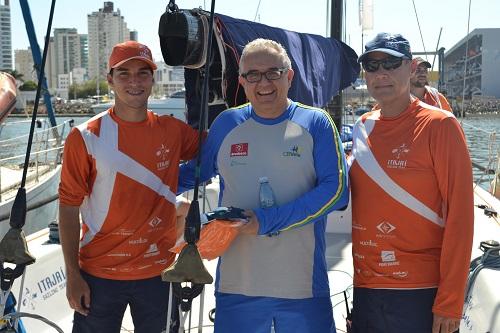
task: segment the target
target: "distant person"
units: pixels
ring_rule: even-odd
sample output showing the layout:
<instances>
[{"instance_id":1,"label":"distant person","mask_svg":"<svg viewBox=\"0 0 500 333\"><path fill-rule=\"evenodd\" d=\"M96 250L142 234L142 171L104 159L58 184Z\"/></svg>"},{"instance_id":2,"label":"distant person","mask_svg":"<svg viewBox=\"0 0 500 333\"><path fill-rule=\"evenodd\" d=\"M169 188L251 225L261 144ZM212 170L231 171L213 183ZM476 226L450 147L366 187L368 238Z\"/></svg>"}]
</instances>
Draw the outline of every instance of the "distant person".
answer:
<instances>
[{"instance_id":1,"label":"distant person","mask_svg":"<svg viewBox=\"0 0 500 333\"><path fill-rule=\"evenodd\" d=\"M420 57L417 57L412 60L411 65L410 88L411 94L427 104L452 112L451 106L444 95L435 88L431 87L428 83L428 69L432 67L431 64Z\"/></svg>"},{"instance_id":2,"label":"distant person","mask_svg":"<svg viewBox=\"0 0 500 333\"><path fill-rule=\"evenodd\" d=\"M169 285L161 280L160 273L173 262L174 256L169 250L176 242L176 195L179 161L193 158L197 151L198 133L186 124L170 116L158 116L147 109L147 102L154 82L153 73L156 68L148 46L132 41L115 45L109 59L108 83L115 93L115 105L108 110L99 114L71 131L66 141L59 193L60 206L59 217L61 240L67 275L67 296L70 307L75 310L73 332L82 333L119 333L125 309L129 304L136 333L163 333L166 328ZM178 327L178 311L172 311ZM80 240L80 212L82 219L82 236Z\"/></svg>"},{"instance_id":3,"label":"distant person","mask_svg":"<svg viewBox=\"0 0 500 333\"><path fill-rule=\"evenodd\" d=\"M349 198L345 162L340 137L331 118L325 111L292 101L287 96L294 74L290 59L282 45L272 40L257 39L244 46L239 65L239 82L243 87L250 103L223 111L214 121L202 150L201 177L203 181L218 174L220 178L220 200L222 206L232 206L246 209L250 221L241 227L241 232L221 258L217 267L215 333L270 333L272 324L276 333L335 333L325 257L325 238L326 216L330 211L346 207ZM181 167L179 191L187 190L194 185L194 165L192 161ZM259 185L267 178L275 196L274 205L260 204Z\"/></svg>"},{"instance_id":4,"label":"distant person","mask_svg":"<svg viewBox=\"0 0 500 333\"><path fill-rule=\"evenodd\" d=\"M378 108L360 117L353 130L353 154L349 173L352 195L353 222L352 229L352 245L354 268L354 291L353 332L451 333L458 329L462 312L472 244L474 216L471 162L463 131L452 113L431 107L410 94L411 54L409 42L400 35L381 33L365 45L365 51L359 58L366 73L367 89L378 104Z\"/></svg>"}]
</instances>

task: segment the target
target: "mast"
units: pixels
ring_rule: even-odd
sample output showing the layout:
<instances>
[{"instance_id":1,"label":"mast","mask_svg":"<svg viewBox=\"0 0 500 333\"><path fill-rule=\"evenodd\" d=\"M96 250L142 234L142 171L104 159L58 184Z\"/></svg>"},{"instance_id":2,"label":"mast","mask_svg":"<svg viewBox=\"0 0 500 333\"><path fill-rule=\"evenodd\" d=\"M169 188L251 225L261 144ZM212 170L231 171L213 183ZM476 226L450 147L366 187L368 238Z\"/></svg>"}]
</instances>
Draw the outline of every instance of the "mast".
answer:
<instances>
[{"instance_id":1,"label":"mast","mask_svg":"<svg viewBox=\"0 0 500 333\"><path fill-rule=\"evenodd\" d=\"M42 60L40 48L36 38L36 35L30 11L29 5L27 0L20 0L20 5L22 10L23 16L25 23L26 29L30 43L33 58L36 70L39 78L42 77L42 81L37 83L42 85L44 100L49 120L52 127L57 126L52 105L50 94L49 92L45 75L40 76L40 71L42 63Z\"/></svg>"},{"instance_id":2,"label":"mast","mask_svg":"<svg viewBox=\"0 0 500 333\"><path fill-rule=\"evenodd\" d=\"M344 0L331 0L331 5L330 7L331 11L330 15L331 19L330 24L330 37L342 40L342 35L343 5ZM339 132L341 131L342 127L342 117L343 95L342 91L339 91L339 94L332 99L326 108L328 112L332 117L335 124Z\"/></svg>"}]
</instances>

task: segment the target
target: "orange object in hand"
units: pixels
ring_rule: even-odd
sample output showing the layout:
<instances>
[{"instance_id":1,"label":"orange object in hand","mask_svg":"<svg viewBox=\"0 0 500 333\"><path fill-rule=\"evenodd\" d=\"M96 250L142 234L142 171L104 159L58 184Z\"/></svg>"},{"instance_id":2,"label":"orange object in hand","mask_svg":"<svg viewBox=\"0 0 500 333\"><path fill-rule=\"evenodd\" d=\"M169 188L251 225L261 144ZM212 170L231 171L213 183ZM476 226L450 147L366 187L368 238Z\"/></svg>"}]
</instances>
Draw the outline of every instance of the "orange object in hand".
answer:
<instances>
[{"instance_id":1,"label":"orange object in hand","mask_svg":"<svg viewBox=\"0 0 500 333\"><path fill-rule=\"evenodd\" d=\"M203 226L200 232L200 238L196 245L197 245L199 251L202 258L210 260L214 259L222 255L228 248L239 232L239 227L246 222L222 220L215 219L204 225ZM183 239L178 241L174 247L169 250L170 251L178 254L187 243Z\"/></svg>"}]
</instances>

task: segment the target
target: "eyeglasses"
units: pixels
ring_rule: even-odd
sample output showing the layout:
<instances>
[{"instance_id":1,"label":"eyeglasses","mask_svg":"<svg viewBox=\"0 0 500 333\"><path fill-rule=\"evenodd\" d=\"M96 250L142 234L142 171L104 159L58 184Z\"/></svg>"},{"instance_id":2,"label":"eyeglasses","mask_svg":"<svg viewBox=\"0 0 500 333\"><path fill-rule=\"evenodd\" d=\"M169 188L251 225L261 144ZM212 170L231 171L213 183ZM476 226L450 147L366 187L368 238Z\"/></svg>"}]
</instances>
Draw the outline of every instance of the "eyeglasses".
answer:
<instances>
[{"instance_id":1,"label":"eyeglasses","mask_svg":"<svg viewBox=\"0 0 500 333\"><path fill-rule=\"evenodd\" d=\"M278 80L283 76L281 75L289 70L289 69L285 67L281 67L283 68L272 68L264 72L261 72L256 70L252 70L245 73L240 74L247 82L252 83L256 83L261 81L262 80L262 76L265 76L267 80L271 81Z\"/></svg>"},{"instance_id":2,"label":"eyeglasses","mask_svg":"<svg viewBox=\"0 0 500 333\"><path fill-rule=\"evenodd\" d=\"M402 65L403 59L404 58L394 57L391 56L384 59L378 60L373 59L369 59L362 61L362 65L363 69L367 72L374 72L378 70L381 64L385 70L393 70L398 68Z\"/></svg>"}]
</instances>

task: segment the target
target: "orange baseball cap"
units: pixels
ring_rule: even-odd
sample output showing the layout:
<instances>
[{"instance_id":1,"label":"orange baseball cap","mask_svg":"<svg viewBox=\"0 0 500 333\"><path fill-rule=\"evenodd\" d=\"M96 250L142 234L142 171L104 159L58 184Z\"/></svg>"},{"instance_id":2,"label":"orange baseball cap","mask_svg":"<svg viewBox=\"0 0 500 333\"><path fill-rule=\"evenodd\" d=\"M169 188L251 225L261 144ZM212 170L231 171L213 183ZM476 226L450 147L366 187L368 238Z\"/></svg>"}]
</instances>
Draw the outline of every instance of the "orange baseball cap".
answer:
<instances>
[{"instance_id":1,"label":"orange baseball cap","mask_svg":"<svg viewBox=\"0 0 500 333\"><path fill-rule=\"evenodd\" d=\"M153 60L151 51L146 45L139 43L135 41L127 41L122 43L116 44L113 48L111 54L109 58L108 67L108 71L121 65L130 60L136 59L141 60L148 64L152 70L156 70L157 67Z\"/></svg>"}]
</instances>

